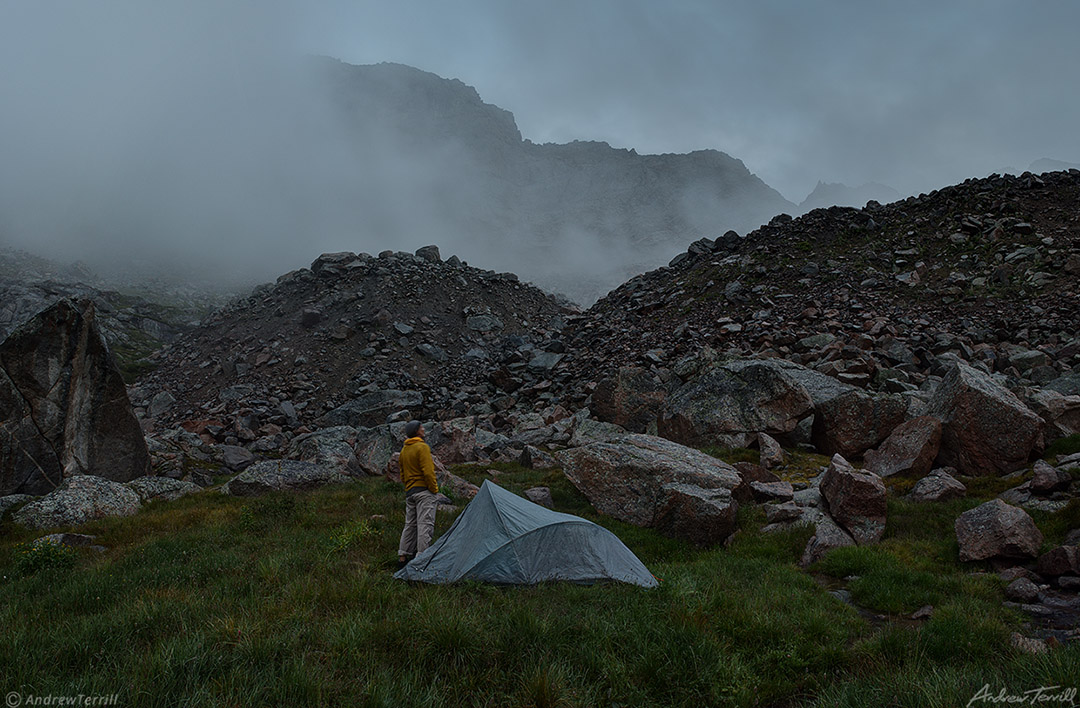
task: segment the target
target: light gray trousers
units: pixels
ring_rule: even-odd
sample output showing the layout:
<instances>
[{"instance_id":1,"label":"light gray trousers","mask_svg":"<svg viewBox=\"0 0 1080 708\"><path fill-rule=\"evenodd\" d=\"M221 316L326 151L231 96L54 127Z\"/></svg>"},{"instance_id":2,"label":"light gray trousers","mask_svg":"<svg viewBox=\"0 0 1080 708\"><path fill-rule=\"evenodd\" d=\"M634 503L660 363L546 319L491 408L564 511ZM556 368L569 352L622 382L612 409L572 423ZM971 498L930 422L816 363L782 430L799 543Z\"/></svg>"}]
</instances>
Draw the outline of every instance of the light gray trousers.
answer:
<instances>
[{"instance_id":1,"label":"light gray trousers","mask_svg":"<svg viewBox=\"0 0 1080 708\"><path fill-rule=\"evenodd\" d=\"M437 496L426 489L406 496L406 505L405 524L399 544L399 556L413 556L427 549L430 545L434 532L437 503Z\"/></svg>"}]
</instances>

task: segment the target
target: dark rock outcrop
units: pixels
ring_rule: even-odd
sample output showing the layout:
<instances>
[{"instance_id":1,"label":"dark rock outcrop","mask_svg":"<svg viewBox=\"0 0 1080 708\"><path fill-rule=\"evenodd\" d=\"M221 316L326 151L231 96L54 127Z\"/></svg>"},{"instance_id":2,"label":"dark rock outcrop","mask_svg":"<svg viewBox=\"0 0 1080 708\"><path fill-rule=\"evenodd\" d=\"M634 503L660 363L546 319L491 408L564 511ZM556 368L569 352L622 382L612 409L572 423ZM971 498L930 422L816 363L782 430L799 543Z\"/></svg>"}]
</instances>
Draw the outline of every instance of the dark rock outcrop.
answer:
<instances>
[{"instance_id":1,"label":"dark rock outcrop","mask_svg":"<svg viewBox=\"0 0 1080 708\"><path fill-rule=\"evenodd\" d=\"M847 530L859 545L866 545L878 542L884 534L886 519L886 490L881 478L872 473L857 470L840 455L835 454L823 475L820 487L830 515Z\"/></svg>"},{"instance_id":2,"label":"dark rock outcrop","mask_svg":"<svg viewBox=\"0 0 1080 708\"><path fill-rule=\"evenodd\" d=\"M922 477L929 473L938 454L941 437L941 422L929 416L921 416L899 424L877 450L867 451L865 455L865 470L883 477L899 474Z\"/></svg>"},{"instance_id":3,"label":"dark rock outcrop","mask_svg":"<svg viewBox=\"0 0 1080 708\"><path fill-rule=\"evenodd\" d=\"M19 327L0 346L0 495L16 493L45 494L58 487L64 479L78 475L92 475L116 481L126 481L148 474L150 461L142 431L132 411L122 378L95 325L94 307L91 301L62 300Z\"/></svg>"}]
</instances>

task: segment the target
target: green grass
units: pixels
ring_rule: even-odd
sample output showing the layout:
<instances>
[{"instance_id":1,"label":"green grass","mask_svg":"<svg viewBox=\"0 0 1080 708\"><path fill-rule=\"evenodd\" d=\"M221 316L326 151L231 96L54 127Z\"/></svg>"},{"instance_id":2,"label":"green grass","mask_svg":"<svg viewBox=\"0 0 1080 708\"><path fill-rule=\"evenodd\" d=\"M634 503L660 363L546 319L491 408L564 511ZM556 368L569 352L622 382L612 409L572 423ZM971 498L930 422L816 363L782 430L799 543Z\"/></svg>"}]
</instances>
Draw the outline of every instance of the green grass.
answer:
<instances>
[{"instance_id":1,"label":"green grass","mask_svg":"<svg viewBox=\"0 0 1080 708\"><path fill-rule=\"evenodd\" d=\"M955 563L955 542L945 530L960 511L978 500L963 500L938 507L891 501L888 535L878 547L836 550L809 573L795 565L811 532L807 527L763 535L760 508L741 508L738 532L727 547L704 550L596 514L559 472L529 471L514 465L453 468L475 483L495 468L499 484L516 492L540 484L550 486L557 509L586 516L615 532L663 582L655 591L622 585L499 587L470 582L447 586L410 585L391 579L403 514L401 488L378 478L300 495L241 500L211 492L147 506L133 517L97 521L80 528L109 549L101 554L80 550L74 562L19 563L18 555L37 533L0 523L0 675L4 692L96 695L119 691L122 705L569 706L935 706L964 704L985 682L1021 691L1041 685L1075 685L1080 652L1072 645L1036 658L1008 649L1008 636L1021 619L1002 609L1001 582ZM828 593L824 585L853 575L848 585L858 605L890 615L888 623L872 622ZM923 603L936 606L932 619L920 625L900 618ZM448 529L454 514L439 513L436 534Z\"/></svg>"},{"instance_id":2,"label":"green grass","mask_svg":"<svg viewBox=\"0 0 1080 708\"><path fill-rule=\"evenodd\" d=\"M1046 459L1054 457L1068 455L1080 452L1080 434L1074 434L1056 440L1049 445L1046 451Z\"/></svg>"}]
</instances>

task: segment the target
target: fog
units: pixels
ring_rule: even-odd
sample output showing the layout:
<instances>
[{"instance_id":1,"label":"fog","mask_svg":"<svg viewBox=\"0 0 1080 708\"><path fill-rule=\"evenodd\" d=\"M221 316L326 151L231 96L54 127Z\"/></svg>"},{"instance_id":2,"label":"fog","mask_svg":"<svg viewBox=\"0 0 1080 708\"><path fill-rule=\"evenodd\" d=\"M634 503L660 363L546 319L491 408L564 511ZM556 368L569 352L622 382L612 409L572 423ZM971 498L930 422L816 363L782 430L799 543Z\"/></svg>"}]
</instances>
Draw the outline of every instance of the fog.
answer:
<instances>
[{"instance_id":1,"label":"fog","mask_svg":"<svg viewBox=\"0 0 1080 708\"><path fill-rule=\"evenodd\" d=\"M924 1L889 6L862 3L556 1L535 6L486 0L452 3L162 1L3 1L0 24L0 241L65 261L84 260L99 269L158 266L239 281L265 280L308 263L321 251L411 250L431 242L482 267L518 270L514 261L526 257L537 272L572 274L574 264L612 260L612 250L576 224L550 237L559 248L509 251L472 236L468 224L484 221L488 186L469 186L486 168L450 144L438 158L368 132L343 117L337 93L311 73L311 55L330 55L351 63L400 62L474 85L484 100L512 111L524 137L538 143L599 139L643 153L725 150L797 204L821 180L855 185L876 180L908 195L1009 168L1021 170L1040 157L1080 163L1080 99L1071 89L1080 51L1072 35L1080 19L1080 4L1055 0L1031 4L965 0L943 7ZM656 254L627 254L610 266L613 272Z\"/></svg>"}]
</instances>

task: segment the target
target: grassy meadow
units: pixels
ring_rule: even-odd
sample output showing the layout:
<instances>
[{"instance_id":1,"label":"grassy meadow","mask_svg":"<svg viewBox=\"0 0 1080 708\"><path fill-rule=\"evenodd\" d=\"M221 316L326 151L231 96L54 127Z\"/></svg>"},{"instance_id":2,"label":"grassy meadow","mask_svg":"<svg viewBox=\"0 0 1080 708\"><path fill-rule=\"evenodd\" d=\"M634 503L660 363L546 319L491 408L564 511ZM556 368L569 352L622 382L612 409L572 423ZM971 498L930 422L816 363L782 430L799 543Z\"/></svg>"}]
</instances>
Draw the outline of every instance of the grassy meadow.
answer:
<instances>
[{"instance_id":1,"label":"grassy meadow","mask_svg":"<svg viewBox=\"0 0 1080 708\"><path fill-rule=\"evenodd\" d=\"M985 685L1016 694L1041 686L1080 686L1080 645L1067 645L1035 657L1010 648L1009 637L1025 619L1002 607L1004 584L984 566L957 564L952 521L979 498L925 506L890 499L887 538L875 547L840 549L806 572L796 565L811 531L805 527L778 534L762 534L763 514L753 506L740 510L740 530L726 548L700 549L598 515L560 474L497 464L497 482L517 493L538 483L551 486L557 509L587 517L616 532L662 582L654 591L616 584L498 587L472 583L444 586L411 585L392 579L403 512L401 488L376 477L304 494L237 499L209 491L173 502L149 503L137 516L98 521L77 530L95 535L106 551L29 552L25 543L39 534L16 527L8 516L0 526L0 690L28 695L119 694L118 706L964 706ZM1080 523L1080 503L1059 514L1035 516L1051 544ZM929 603L936 608L928 621L909 620L910 613ZM459 467L456 471L478 484L488 469ZM454 514L439 512L437 535L448 529ZM828 592L840 588L850 592L857 609Z\"/></svg>"}]
</instances>

